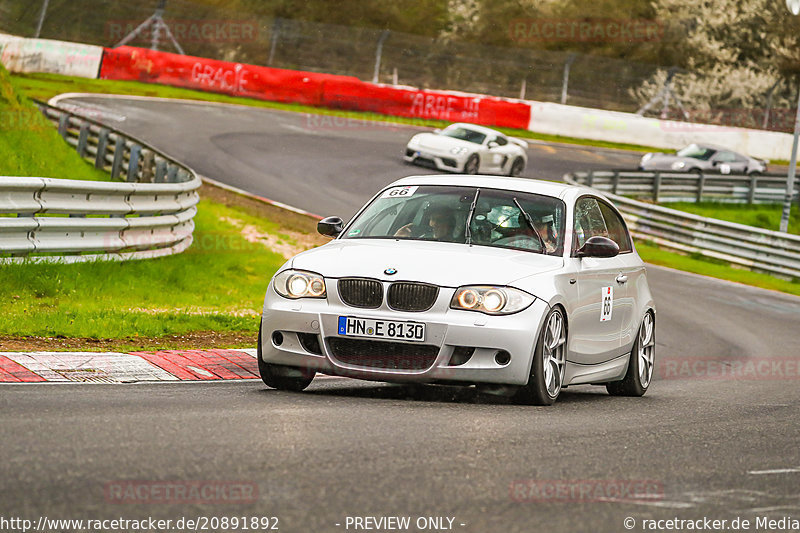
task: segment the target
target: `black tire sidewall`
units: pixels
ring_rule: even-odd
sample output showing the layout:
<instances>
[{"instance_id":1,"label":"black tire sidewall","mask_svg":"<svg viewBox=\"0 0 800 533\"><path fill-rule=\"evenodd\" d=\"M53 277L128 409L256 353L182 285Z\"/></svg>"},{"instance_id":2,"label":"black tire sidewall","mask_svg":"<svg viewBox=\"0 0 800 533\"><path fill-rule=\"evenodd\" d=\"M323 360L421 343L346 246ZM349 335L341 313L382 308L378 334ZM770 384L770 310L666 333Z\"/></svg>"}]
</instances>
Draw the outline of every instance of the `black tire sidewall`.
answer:
<instances>
[{"instance_id":1,"label":"black tire sidewall","mask_svg":"<svg viewBox=\"0 0 800 533\"><path fill-rule=\"evenodd\" d=\"M647 391L652 381L652 376L647 387L642 385L640 377L638 352L639 348L641 328L643 327L645 317L650 314L653 322L653 341L655 342L656 329L655 317L650 310L643 317L639 327L636 331L636 337L631 351L629 357L629 364L624 378L620 381L608 383L607 388L608 392L613 395L626 396L643 396Z\"/></svg>"},{"instance_id":2,"label":"black tire sidewall","mask_svg":"<svg viewBox=\"0 0 800 533\"><path fill-rule=\"evenodd\" d=\"M478 174L479 172L480 159L476 154L472 154L465 163L464 168L464 174ZM474 172L470 171L471 164L474 160L475 167Z\"/></svg>"},{"instance_id":3,"label":"black tire sidewall","mask_svg":"<svg viewBox=\"0 0 800 533\"><path fill-rule=\"evenodd\" d=\"M517 157L512 163L509 172L509 176L515 177L520 175L524 169L524 162L521 157ZM519 164L519 170L515 171L515 167Z\"/></svg>"},{"instance_id":4,"label":"black tire sidewall","mask_svg":"<svg viewBox=\"0 0 800 533\"><path fill-rule=\"evenodd\" d=\"M554 307L548 313L542 323L538 336L527 384L521 388L517 395L517 399L522 403L543 406L552 405L557 399L563 389L563 382L558 394L552 398L548 393L544 378L543 350L545 333L547 326L552 315L556 313L560 314L565 328L567 327L564 314L559 307Z\"/></svg>"}]
</instances>

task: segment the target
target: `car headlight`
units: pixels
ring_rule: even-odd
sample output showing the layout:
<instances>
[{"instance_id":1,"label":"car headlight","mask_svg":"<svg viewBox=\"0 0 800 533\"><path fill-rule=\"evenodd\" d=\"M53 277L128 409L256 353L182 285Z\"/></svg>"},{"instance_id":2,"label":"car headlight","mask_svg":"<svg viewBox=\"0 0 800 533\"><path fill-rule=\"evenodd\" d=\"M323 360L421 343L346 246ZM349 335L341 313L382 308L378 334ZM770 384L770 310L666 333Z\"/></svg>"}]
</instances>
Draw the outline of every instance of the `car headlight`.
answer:
<instances>
[{"instance_id":1,"label":"car headlight","mask_svg":"<svg viewBox=\"0 0 800 533\"><path fill-rule=\"evenodd\" d=\"M276 292L283 297L292 299L305 298L326 298L326 288L324 278L318 274L306 271L296 270L289 269L277 274L274 279L274 287Z\"/></svg>"},{"instance_id":2,"label":"car headlight","mask_svg":"<svg viewBox=\"0 0 800 533\"><path fill-rule=\"evenodd\" d=\"M674 170L679 170L683 169L686 165L686 163L682 161L677 161L673 163L672 162L671 169Z\"/></svg>"},{"instance_id":3,"label":"car headlight","mask_svg":"<svg viewBox=\"0 0 800 533\"><path fill-rule=\"evenodd\" d=\"M646 153L641 159L641 164L643 164L650 160L653 156L653 154L651 153Z\"/></svg>"},{"instance_id":4,"label":"car headlight","mask_svg":"<svg viewBox=\"0 0 800 533\"><path fill-rule=\"evenodd\" d=\"M464 147L458 147L450 149L450 153L454 155L458 155L463 154L468 152L468 149Z\"/></svg>"},{"instance_id":5,"label":"car headlight","mask_svg":"<svg viewBox=\"0 0 800 533\"><path fill-rule=\"evenodd\" d=\"M481 286L464 286L457 289L451 301L450 307L454 309L474 311L492 315L502 315L515 313L523 310L530 306L535 300L533 296L521 290L509 287Z\"/></svg>"}]
</instances>

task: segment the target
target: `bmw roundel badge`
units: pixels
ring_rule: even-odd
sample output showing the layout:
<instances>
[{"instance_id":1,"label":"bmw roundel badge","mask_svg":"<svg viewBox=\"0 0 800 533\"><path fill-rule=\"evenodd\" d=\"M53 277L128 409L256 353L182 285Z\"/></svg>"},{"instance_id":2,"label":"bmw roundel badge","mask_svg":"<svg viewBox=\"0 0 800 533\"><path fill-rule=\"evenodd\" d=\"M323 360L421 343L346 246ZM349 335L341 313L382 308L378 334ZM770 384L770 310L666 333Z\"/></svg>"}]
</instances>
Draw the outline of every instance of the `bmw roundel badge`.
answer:
<instances>
[{"instance_id":1,"label":"bmw roundel badge","mask_svg":"<svg viewBox=\"0 0 800 533\"><path fill-rule=\"evenodd\" d=\"M397 273L397 269L390 267L384 270L385 275L386 274L389 275L393 275Z\"/></svg>"}]
</instances>

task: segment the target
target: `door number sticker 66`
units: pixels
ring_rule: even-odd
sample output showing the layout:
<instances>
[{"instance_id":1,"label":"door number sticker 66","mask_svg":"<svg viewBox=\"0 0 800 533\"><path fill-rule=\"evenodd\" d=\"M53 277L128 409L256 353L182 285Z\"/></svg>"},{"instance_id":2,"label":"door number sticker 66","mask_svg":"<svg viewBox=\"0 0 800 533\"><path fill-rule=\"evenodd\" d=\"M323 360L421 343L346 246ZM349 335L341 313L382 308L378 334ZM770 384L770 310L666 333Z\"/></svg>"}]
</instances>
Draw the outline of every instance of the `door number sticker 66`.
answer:
<instances>
[{"instance_id":1,"label":"door number sticker 66","mask_svg":"<svg viewBox=\"0 0 800 533\"><path fill-rule=\"evenodd\" d=\"M609 286L610 287L603 287L602 290L601 310L600 321L602 322L610 320L612 316L613 302L613 288Z\"/></svg>"}]
</instances>

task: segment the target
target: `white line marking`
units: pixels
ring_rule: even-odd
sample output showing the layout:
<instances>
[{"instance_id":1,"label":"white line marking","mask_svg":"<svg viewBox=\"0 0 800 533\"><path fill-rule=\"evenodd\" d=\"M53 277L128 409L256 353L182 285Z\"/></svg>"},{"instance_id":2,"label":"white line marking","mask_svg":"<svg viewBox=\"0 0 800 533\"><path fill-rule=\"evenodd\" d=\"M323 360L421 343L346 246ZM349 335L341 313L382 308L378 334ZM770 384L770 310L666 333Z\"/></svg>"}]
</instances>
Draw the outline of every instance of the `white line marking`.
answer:
<instances>
[{"instance_id":1,"label":"white line marking","mask_svg":"<svg viewBox=\"0 0 800 533\"><path fill-rule=\"evenodd\" d=\"M214 374L204 369L197 367L189 365L187 365L186 368L198 374L208 377L214 377Z\"/></svg>"},{"instance_id":2,"label":"white line marking","mask_svg":"<svg viewBox=\"0 0 800 533\"><path fill-rule=\"evenodd\" d=\"M775 469L766 470L748 471L747 473L751 475L768 475L773 474L796 473L800 473L800 467L791 468Z\"/></svg>"},{"instance_id":3,"label":"white line marking","mask_svg":"<svg viewBox=\"0 0 800 533\"><path fill-rule=\"evenodd\" d=\"M686 502L663 501L649 501L628 499L598 498L598 501L610 503L618 503L639 505L662 508L683 509L694 507L694 504Z\"/></svg>"},{"instance_id":4,"label":"white line marking","mask_svg":"<svg viewBox=\"0 0 800 533\"><path fill-rule=\"evenodd\" d=\"M93 377L106 379L116 382L149 381L176 381L178 378L138 356L129 354L113 352L0 352L3 355L50 381L69 381L88 380Z\"/></svg>"}]
</instances>

